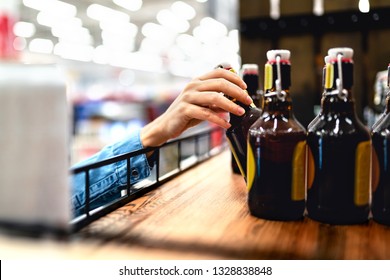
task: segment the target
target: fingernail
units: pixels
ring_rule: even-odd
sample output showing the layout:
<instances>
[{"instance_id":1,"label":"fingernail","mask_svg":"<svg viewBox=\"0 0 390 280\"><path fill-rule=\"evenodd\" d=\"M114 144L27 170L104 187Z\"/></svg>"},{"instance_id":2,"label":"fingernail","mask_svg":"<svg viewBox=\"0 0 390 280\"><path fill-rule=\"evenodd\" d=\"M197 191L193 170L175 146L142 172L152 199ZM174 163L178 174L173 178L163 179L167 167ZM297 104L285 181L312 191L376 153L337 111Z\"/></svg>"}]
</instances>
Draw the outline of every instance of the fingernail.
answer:
<instances>
[{"instance_id":1,"label":"fingernail","mask_svg":"<svg viewBox=\"0 0 390 280\"><path fill-rule=\"evenodd\" d=\"M244 81L243 83L242 86L243 84L243 89L246 89L247 87L247 85Z\"/></svg>"},{"instance_id":2,"label":"fingernail","mask_svg":"<svg viewBox=\"0 0 390 280\"><path fill-rule=\"evenodd\" d=\"M239 116L240 114L240 116L244 114L245 112L245 111L242 107L238 107L237 112Z\"/></svg>"},{"instance_id":3,"label":"fingernail","mask_svg":"<svg viewBox=\"0 0 390 280\"><path fill-rule=\"evenodd\" d=\"M254 101L252 99L248 94L246 98L248 104L252 103Z\"/></svg>"}]
</instances>

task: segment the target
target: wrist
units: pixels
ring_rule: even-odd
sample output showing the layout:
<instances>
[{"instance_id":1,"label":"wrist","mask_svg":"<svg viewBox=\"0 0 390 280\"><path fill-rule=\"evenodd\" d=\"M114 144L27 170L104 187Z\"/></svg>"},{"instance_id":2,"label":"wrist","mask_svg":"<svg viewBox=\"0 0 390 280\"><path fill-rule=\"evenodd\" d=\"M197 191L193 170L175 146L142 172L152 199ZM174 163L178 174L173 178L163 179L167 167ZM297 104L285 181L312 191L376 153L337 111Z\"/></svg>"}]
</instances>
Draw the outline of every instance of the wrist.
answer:
<instances>
[{"instance_id":1,"label":"wrist","mask_svg":"<svg viewBox=\"0 0 390 280\"><path fill-rule=\"evenodd\" d=\"M165 139L163 131L161 131L161 127L159 124L159 120L157 119L152 122L151 122L142 128L140 134L141 144L142 142L143 147L156 147L161 145L165 143L168 139Z\"/></svg>"}]
</instances>

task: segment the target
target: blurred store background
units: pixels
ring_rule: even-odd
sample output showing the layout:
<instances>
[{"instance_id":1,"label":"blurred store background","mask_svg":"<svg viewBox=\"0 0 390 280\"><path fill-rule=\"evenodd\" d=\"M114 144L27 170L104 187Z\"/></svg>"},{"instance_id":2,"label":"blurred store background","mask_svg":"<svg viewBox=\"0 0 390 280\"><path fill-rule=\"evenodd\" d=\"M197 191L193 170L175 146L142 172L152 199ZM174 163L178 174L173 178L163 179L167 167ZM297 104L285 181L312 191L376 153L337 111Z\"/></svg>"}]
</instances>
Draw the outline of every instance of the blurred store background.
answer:
<instances>
[{"instance_id":1,"label":"blurred store background","mask_svg":"<svg viewBox=\"0 0 390 280\"><path fill-rule=\"evenodd\" d=\"M390 49L387 44L390 33L390 0L380 0L187 0L0 0L0 56L2 63L17 61L23 63L58 64L66 75L68 94L73 114L73 148L72 161L77 161L94 153L104 145L124 136L133 127L142 126L163 112L190 79L195 76L208 71L222 61L229 61L237 70L243 63L255 63L259 65L261 86L266 51L275 48L290 49L292 54L292 82L291 93L294 103L295 114L302 124L307 125L314 117L319 108L321 93L321 81L323 58L329 48L342 46L354 48L355 74L354 94L356 99L358 115L369 127L383 109L384 93L388 91L380 72L386 69L390 61Z\"/></svg>"}]
</instances>

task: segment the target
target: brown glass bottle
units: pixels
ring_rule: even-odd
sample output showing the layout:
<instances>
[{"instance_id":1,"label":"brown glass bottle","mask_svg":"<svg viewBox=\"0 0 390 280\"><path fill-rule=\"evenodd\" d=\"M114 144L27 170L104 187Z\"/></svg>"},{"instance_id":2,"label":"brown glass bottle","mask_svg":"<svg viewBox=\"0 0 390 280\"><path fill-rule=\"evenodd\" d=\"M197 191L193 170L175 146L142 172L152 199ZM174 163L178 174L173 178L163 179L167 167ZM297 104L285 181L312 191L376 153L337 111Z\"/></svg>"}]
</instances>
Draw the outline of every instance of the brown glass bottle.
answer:
<instances>
[{"instance_id":1,"label":"brown glass bottle","mask_svg":"<svg viewBox=\"0 0 390 280\"><path fill-rule=\"evenodd\" d=\"M326 69L326 87L334 89L324 95L321 102L321 112L319 120L309 129L307 138L308 150L307 209L309 217L320 222L331 224L353 224L366 222L368 218L369 208L370 162L371 148L370 135L367 129L359 120L355 111L355 106L351 90L353 83L353 50L348 48L335 48L329 50L330 61Z\"/></svg>"},{"instance_id":2,"label":"brown glass bottle","mask_svg":"<svg viewBox=\"0 0 390 280\"><path fill-rule=\"evenodd\" d=\"M290 52L286 50L274 50L267 52L268 61L265 66L265 88L263 114L251 127L248 134L248 161L247 168L248 204L251 214L260 218L275 220L297 220L303 217L305 205L305 168L306 164L305 147L306 132L303 126L295 119L292 109L292 101L289 93L291 65L289 60Z\"/></svg>"},{"instance_id":3,"label":"brown glass bottle","mask_svg":"<svg viewBox=\"0 0 390 280\"><path fill-rule=\"evenodd\" d=\"M231 127L226 130L226 135L232 155L232 169L234 173L237 173L237 168L240 174L246 179L246 165L247 143L247 137L248 131L251 125L259 118L261 114L261 110L256 107L253 103L249 105L244 104L236 100L231 100L233 101L244 109L245 113L241 116L230 113L229 114ZM222 63L215 68L222 68L230 71L235 72L229 63Z\"/></svg>"},{"instance_id":4,"label":"brown glass bottle","mask_svg":"<svg viewBox=\"0 0 390 280\"><path fill-rule=\"evenodd\" d=\"M374 150L373 157L373 171L372 178L373 176L372 189L372 203L371 207L373 219L382 224L390 225L390 92L388 90L386 100L386 108L382 117L374 125L371 133ZM390 83L390 64L388 70L388 87Z\"/></svg>"},{"instance_id":5,"label":"brown glass bottle","mask_svg":"<svg viewBox=\"0 0 390 280\"><path fill-rule=\"evenodd\" d=\"M253 102L257 108L262 109L263 105L262 104L263 101L261 92L259 88L259 80L258 65L256 64L243 64L242 66L241 73L243 81L247 84L247 90L253 101Z\"/></svg>"},{"instance_id":6,"label":"brown glass bottle","mask_svg":"<svg viewBox=\"0 0 390 280\"><path fill-rule=\"evenodd\" d=\"M246 180L247 160L246 156L247 154L247 139L248 131L251 126L261 115L262 111L256 107L253 103L249 105L246 105L238 101L235 101L238 105L245 109L245 113L241 116L237 116L230 113L230 121L231 126L226 132L227 139L231 150L239 168L242 175Z\"/></svg>"}]
</instances>

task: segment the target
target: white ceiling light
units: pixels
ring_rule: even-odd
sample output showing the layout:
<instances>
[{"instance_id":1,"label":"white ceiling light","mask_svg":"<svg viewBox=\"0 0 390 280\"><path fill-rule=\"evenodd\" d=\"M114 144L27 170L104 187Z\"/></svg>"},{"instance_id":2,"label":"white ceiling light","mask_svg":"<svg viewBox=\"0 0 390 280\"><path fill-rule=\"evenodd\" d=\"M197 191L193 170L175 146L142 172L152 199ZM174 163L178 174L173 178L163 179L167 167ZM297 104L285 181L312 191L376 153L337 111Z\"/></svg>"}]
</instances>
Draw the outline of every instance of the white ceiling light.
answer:
<instances>
[{"instance_id":1,"label":"white ceiling light","mask_svg":"<svg viewBox=\"0 0 390 280\"><path fill-rule=\"evenodd\" d=\"M227 27L223 24L209 17L204 17L201 21L199 26L195 27L193 33L195 38L196 38L202 42L209 44L214 44L218 42L219 40L227 35Z\"/></svg>"},{"instance_id":2,"label":"white ceiling light","mask_svg":"<svg viewBox=\"0 0 390 280\"><path fill-rule=\"evenodd\" d=\"M359 4L358 4L360 12L364 13L368 13L370 10L370 5L369 0L359 0Z\"/></svg>"},{"instance_id":3,"label":"white ceiling light","mask_svg":"<svg viewBox=\"0 0 390 280\"><path fill-rule=\"evenodd\" d=\"M53 49L53 42L50 40L48 39L36 38L29 43L29 50L32 52L48 54L52 53Z\"/></svg>"},{"instance_id":4,"label":"white ceiling light","mask_svg":"<svg viewBox=\"0 0 390 280\"><path fill-rule=\"evenodd\" d=\"M16 22L13 28L13 31L16 36L27 38L31 37L35 34L36 30L35 25L31 23L27 22Z\"/></svg>"},{"instance_id":5,"label":"white ceiling light","mask_svg":"<svg viewBox=\"0 0 390 280\"><path fill-rule=\"evenodd\" d=\"M14 49L18 51L22 51L26 48L27 44L27 42L25 38L21 37L16 37L14 40L13 45Z\"/></svg>"},{"instance_id":6,"label":"white ceiling light","mask_svg":"<svg viewBox=\"0 0 390 280\"><path fill-rule=\"evenodd\" d=\"M74 5L60 1L56 0L46 1L48 0L23 0L23 4L27 7L41 11L47 11L51 13L52 14L59 15L62 17L72 17L76 16L77 12L77 8Z\"/></svg>"},{"instance_id":7,"label":"white ceiling light","mask_svg":"<svg viewBox=\"0 0 390 280\"><path fill-rule=\"evenodd\" d=\"M109 19L107 20L100 21L100 25L99 23L100 28L104 31L108 31L115 34L120 35L127 37L131 37L133 38L137 35L138 31L138 27L134 24L133 23Z\"/></svg>"},{"instance_id":8,"label":"white ceiling light","mask_svg":"<svg viewBox=\"0 0 390 280\"><path fill-rule=\"evenodd\" d=\"M190 20L194 18L196 16L196 12L194 8L188 4L181 1L177 1L173 3L171 7L172 12L177 16L182 18L186 20Z\"/></svg>"},{"instance_id":9,"label":"white ceiling light","mask_svg":"<svg viewBox=\"0 0 390 280\"><path fill-rule=\"evenodd\" d=\"M137 11L142 7L143 1L141 0L113 0L113 1L115 4L124 8L131 11Z\"/></svg>"},{"instance_id":10,"label":"white ceiling light","mask_svg":"<svg viewBox=\"0 0 390 280\"><path fill-rule=\"evenodd\" d=\"M190 25L187 20L180 18L170 10L168 9L164 9L160 11L159 11L156 17L159 23L164 26L176 32L181 33L188 31L190 27Z\"/></svg>"},{"instance_id":11,"label":"white ceiling light","mask_svg":"<svg viewBox=\"0 0 390 280\"><path fill-rule=\"evenodd\" d=\"M120 20L128 22L130 20L130 16L127 14L123 12L116 10L110 8L99 4L93 4L87 7L87 16L91 18L99 21L111 19Z\"/></svg>"},{"instance_id":12,"label":"white ceiling light","mask_svg":"<svg viewBox=\"0 0 390 280\"><path fill-rule=\"evenodd\" d=\"M55 45L54 50L54 54L66 59L70 59L74 60L87 62L92 60L93 53L94 49L92 46L85 45L66 42L60 42Z\"/></svg>"}]
</instances>

